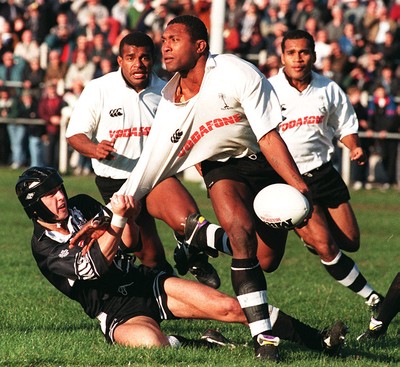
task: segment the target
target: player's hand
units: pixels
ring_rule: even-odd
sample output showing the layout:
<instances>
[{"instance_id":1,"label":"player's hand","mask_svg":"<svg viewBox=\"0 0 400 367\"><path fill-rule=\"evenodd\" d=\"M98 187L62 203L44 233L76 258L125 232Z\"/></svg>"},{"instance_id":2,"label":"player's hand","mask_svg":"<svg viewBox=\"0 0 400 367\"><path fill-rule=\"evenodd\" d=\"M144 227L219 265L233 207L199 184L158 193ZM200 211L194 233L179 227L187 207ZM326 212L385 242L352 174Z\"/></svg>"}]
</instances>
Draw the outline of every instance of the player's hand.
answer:
<instances>
[{"instance_id":1,"label":"player's hand","mask_svg":"<svg viewBox=\"0 0 400 367\"><path fill-rule=\"evenodd\" d=\"M111 153L116 153L116 149L114 148L115 138L110 141L106 140L102 140L101 142L96 145L96 149L95 153L96 157L95 158L99 160L105 159L108 160L115 160L116 156Z\"/></svg>"},{"instance_id":2,"label":"player's hand","mask_svg":"<svg viewBox=\"0 0 400 367\"><path fill-rule=\"evenodd\" d=\"M124 217L129 218L136 219L140 212L141 208L140 201L136 202L132 195L120 195L115 193L112 197L110 201L111 209L114 214Z\"/></svg>"},{"instance_id":3,"label":"player's hand","mask_svg":"<svg viewBox=\"0 0 400 367\"><path fill-rule=\"evenodd\" d=\"M313 208L313 204L311 195L309 191L307 190L305 191L301 191L301 192L306 198L309 204L309 211L307 215L304 219L303 222L296 226L296 228L301 228L307 225L309 220L311 217L314 209Z\"/></svg>"},{"instance_id":4,"label":"player's hand","mask_svg":"<svg viewBox=\"0 0 400 367\"><path fill-rule=\"evenodd\" d=\"M88 252L93 243L103 235L110 225L111 219L109 216L101 215L96 215L80 229L70 241L69 248L71 249L76 246L83 248L82 253L84 255Z\"/></svg>"},{"instance_id":5,"label":"player's hand","mask_svg":"<svg viewBox=\"0 0 400 367\"><path fill-rule=\"evenodd\" d=\"M360 165L364 165L366 162L366 157L362 148L360 147L356 147L350 151L350 159L353 161L357 161L357 164Z\"/></svg>"}]
</instances>

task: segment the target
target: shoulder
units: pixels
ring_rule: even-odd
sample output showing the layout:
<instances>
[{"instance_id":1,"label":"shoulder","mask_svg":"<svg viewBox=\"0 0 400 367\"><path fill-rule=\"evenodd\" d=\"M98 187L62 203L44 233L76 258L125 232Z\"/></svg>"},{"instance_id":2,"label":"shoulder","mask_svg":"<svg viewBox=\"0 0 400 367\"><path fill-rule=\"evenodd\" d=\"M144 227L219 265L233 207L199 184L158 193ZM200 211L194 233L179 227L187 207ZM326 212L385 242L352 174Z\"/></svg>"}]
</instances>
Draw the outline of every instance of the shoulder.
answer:
<instances>
[{"instance_id":1,"label":"shoulder","mask_svg":"<svg viewBox=\"0 0 400 367\"><path fill-rule=\"evenodd\" d=\"M220 72L224 72L229 73L236 70L247 73L262 75L258 68L249 62L242 59L235 55L231 54L220 54L216 55L210 55L209 61L207 63L207 68L211 63L213 59Z\"/></svg>"}]
</instances>

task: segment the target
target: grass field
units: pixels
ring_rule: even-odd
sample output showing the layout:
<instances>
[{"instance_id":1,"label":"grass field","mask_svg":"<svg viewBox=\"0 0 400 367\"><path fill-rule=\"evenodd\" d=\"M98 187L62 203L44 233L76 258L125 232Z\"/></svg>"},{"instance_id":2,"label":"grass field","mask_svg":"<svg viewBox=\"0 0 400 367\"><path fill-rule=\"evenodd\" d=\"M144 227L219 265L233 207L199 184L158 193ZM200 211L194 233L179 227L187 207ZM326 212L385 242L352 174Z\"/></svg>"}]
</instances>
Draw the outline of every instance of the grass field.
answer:
<instances>
[{"instance_id":1,"label":"grass field","mask_svg":"<svg viewBox=\"0 0 400 367\"><path fill-rule=\"evenodd\" d=\"M68 299L52 287L39 273L30 251L31 225L15 195L14 186L19 172L0 167L0 366L237 366L251 366L266 365L255 361L251 347L243 345L250 340L248 329L240 325L231 325L214 322L181 320L162 323L163 330L169 334L180 334L190 337L198 337L209 327L217 328L227 336L241 345L233 350L223 349L214 350L192 349L134 349L107 345L95 321L88 318L76 303ZM355 339L367 326L370 315L363 299L333 281L324 270L317 258L304 249L295 235L290 233L286 255L278 271L267 276L270 302L296 317L318 328L324 328L338 319L345 321L350 329L342 358L334 359L299 347L289 342L281 342L282 365L303 367L320 366L400 366L400 316L395 319L384 340L361 346ZM398 191L392 190L385 192L373 190L352 192L352 202L362 231L362 249L353 256L362 272L378 291L385 293L394 275L399 271L400 255L400 199ZM87 193L99 199L92 177L64 177L69 197L79 193ZM229 257L221 256L212 262L218 270L222 280L221 290L233 295L230 282ZM203 190L196 184L187 184L205 215L214 220L210 204ZM159 223L159 230L171 261L174 244L171 230L163 223Z\"/></svg>"}]
</instances>

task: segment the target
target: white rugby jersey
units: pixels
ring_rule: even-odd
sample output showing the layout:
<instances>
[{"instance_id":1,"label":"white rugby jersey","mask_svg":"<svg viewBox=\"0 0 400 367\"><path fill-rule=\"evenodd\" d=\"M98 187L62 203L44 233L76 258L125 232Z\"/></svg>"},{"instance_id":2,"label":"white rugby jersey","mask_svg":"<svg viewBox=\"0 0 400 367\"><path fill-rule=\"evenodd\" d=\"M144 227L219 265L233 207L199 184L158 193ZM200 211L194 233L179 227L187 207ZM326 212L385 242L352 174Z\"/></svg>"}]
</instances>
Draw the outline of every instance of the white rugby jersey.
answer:
<instances>
[{"instance_id":1,"label":"white rugby jersey","mask_svg":"<svg viewBox=\"0 0 400 367\"><path fill-rule=\"evenodd\" d=\"M162 179L177 173L206 159L224 161L232 157L237 158L259 152L258 140L278 125L283 120L278 100L270 84L257 68L233 55L210 55L206 64L205 73L199 93L188 101L183 103L174 103L174 94L181 75L175 74L163 90L163 97L159 105L156 117L152 126L152 130L137 166L120 192L134 194L136 199L144 195Z\"/></svg>"},{"instance_id":2,"label":"white rugby jersey","mask_svg":"<svg viewBox=\"0 0 400 367\"><path fill-rule=\"evenodd\" d=\"M148 136L161 96L161 91L166 83L155 74L151 74L150 84L146 89L138 93L126 83L120 69L89 82L84 89L73 111L67 130L67 137L82 133L95 142L116 138L114 147L117 151L115 160L102 160L92 159L93 168L96 174L103 177L109 177L115 179L122 179L127 178L136 165Z\"/></svg>"},{"instance_id":3,"label":"white rugby jersey","mask_svg":"<svg viewBox=\"0 0 400 367\"><path fill-rule=\"evenodd\" d=\"M302 174L318 167L330 161L335 148L332 141L335 136L339 140L344 137L358 132L358 121L354 110L344 91L333 81L313 71L310 85L302 92L291 86L285 76L282 68L279 73L269 79L277 94L282 108L282 113L284 120L279 126L279 131Z\"/></svg>"}]
</instances>

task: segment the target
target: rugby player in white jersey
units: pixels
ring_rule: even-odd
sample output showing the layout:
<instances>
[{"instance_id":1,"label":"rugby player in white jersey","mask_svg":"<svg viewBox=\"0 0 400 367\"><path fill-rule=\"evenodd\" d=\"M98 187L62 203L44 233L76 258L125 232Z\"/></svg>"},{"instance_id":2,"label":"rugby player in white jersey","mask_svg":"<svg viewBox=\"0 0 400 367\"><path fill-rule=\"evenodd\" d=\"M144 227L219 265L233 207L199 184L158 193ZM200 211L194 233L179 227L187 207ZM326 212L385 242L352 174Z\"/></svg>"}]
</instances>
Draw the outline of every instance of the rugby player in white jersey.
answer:
<instances>
[{"instance_id":1,"label":"rugby player in white jersey","mask_svg":"<svg viewBox=\"0 0 400 367\"><path fill-rule=\"evenodd\" d=\"M90 81L84 89L73 111L67 130L67 138L70 145L80 153L91 158L94 171L96 175L96 184L105 202L108 203L113 193L119 189L135 166L140 156L150 130L161 95L161 90L165 84L152 70L154 59L154 44L149 36L141 32L132 32L124 37L120 42L118 59L119 70L111 72L100 78ZM191 196L178 179L172 177L161 182L146 198L141 215L137 217L144 249L135 254L144 265L172 270L166 259L164 250L156 229L154 217L161 219L173 229L178 240L183 234L183 223L190 214L199 213L199 209ZM183 268L178 268L180 275L189 271L200 281L217 289L220 284L218 274L208 261L208 256L204 253L191 254L188 264L186 258Z\"/></svg>"},{"instance_id":2,"label":"rugby player in white jersey","mask_svg":"<svg viewBox=\"0 0 400 367\"><path fill-rule=\"evenodd\" d=\"M358 137L358 121L355 112L344 91L333 81L311 70L316 58L313 38L308 32L301 30L287 32L282 41L282 52L281 59L283 66L277 75L269 78L278 96L285 120L279 124L279 132L285 142L310 190L314 206L314 211L306 226L294 229L305 243L318 254L323 265L330 275L341 284L363 297L372 309L377 309L383 297L377 293L368 283L353 260L341 250L353 252L360 248L360 231L350 203L350 195L347 187L331 160L335 147L332 139L336 138L350 150L350 158L360 164L365 164L365 156ZM262 268L266 269L270 267L273 254L264 247L259 247L258 254Z\"/></svg>"},{"instance_id":3,"label":"rugby player in white jersey","mask_svg":"<svg viewBox=\"0 0 400 367\"><path fill-rule=\"evenodd\" d=\"M279 102L270 84L257 68L233 55L213 55L209 53L208 34L204 23L197 17L187 15L176 17L169 22L162 37L162 54L167 71L176 73L165 86L152 129L138 164L119 192L132 194L137 199L146 194L159 181L200 162L203 177L218 220L228 236L233 254L231 273L233 287L248 322L253 340L256 358L279 361L278 347L279 341L272 330L268 312L267 285L256 255L257 246L269 246L282 255L288 232L271 230L257 218L252 207L254 197L261 189L269 184L285 181L308 196L308 190L286 146L276 129L282 118ZM185 228L186 241L192 246L196 246L193 236L207 236L217 228L200 216L194 225L191 217L187 220Z\"/></svg>"}]
</instances>

